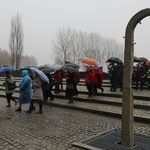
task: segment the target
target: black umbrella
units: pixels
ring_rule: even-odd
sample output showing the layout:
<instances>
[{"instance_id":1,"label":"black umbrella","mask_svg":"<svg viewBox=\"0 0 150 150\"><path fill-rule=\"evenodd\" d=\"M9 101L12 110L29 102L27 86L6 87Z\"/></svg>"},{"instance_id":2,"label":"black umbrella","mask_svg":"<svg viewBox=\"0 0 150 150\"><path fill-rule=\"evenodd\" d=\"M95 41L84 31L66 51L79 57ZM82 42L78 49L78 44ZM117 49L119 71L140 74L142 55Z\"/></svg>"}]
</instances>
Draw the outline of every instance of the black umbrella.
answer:
<instances>
[{"instance_id":1,"label":"black umbrella","mask_svg":"<svg viewBox=\"0 0 150 150\"><path fill-rule=\"evenodd\" d=\"M120 58L115 57L111 57L105 62L109 62L122 64L123 63L122 60L118 59Z\"/></svg>"},{"instance_id":2,"label":"black umbrella","mask_svg":"<svg viewBox=\"0 0 150 150\"><path fill-rule=\"evenodd\" d=\"M81 67L79 65L66 61L65 64L65 66L68 66L78 69Z\"/></svg>"},{"instance_id":3,"label":"black umbrella","mask_svg":"<svg viewBox=\"0 0 150 150\"><path fill-rule=\"evenodd\" d=\"M134 62L142 62L142 60L138 57L134 56Z\"/></svg>"},{"instance_id":4,"label":"black umbrella","mask_svg":"<svg viewBox=\"0 0 150 150\"><path fill-rule=\"evenodd\" d=\"M47 73L54 72L55 70L51 68L47 67L41 70L45 73Z\"/></svg>"},{"instance_id":5,"label":"black umbrella","mask_svg":"<svg viewBox=\"0 0 150 150\"><path fill-rule=\"evenodd\" d=\"M69 73L78 72L78 70L77 69L70 66L64 66L60 69L63 70L65 70L71 72Z\"/></svg>"},{"instance_id":6,"label":"black umbrella","mask_svg":"<svg viewBox=\"0 0 150 150\"><path fill-rule=\"evenodd\" d=\"M149 60L148 59L144 57L140 57L141 61L145 62Z\"/></svg>"}]
</instances>

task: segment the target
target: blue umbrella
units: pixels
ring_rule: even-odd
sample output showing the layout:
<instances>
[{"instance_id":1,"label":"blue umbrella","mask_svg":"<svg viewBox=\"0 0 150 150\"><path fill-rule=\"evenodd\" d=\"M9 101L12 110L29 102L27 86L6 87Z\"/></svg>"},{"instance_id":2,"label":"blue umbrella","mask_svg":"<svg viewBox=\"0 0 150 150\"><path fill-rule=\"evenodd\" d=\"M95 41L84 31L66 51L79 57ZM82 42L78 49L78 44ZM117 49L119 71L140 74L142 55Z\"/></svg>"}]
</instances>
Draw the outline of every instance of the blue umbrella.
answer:
<instances>
[{"instance_id":1,"label":"blue umbrella","mask_svg":"<svg viewBox=\"0 0 150 150\"><path fill-rule=\"evenodd\" d=\"M52 69L56 71L61 69L63 67L60 65L55 65L57 64L49 66L50 69Z\"/></svg>"},{"instance_id":2,"label":"blue umbrella","mask_svg":"<svg viewBox=\"0 0 150 150\"><path fill-rule=\"evenodd\" d=\"M10 66L5 66L7 67L2 67L0 68L0 72L4 72L13 70L14 69Z\"/></svg>"},{"instance_id":3,"label":"blue umbrella","mask_svg":"<svg viewBox=\"0 0 150 150\"><path fill-rule=\"evenodd\" d=\"M39 76L41 79L42 80L47 83L49 84L49 80L47 76L40 70L39 69L34 67L30 67L29 69L33 72L36 72Z\"/></svg>"}]
</instances>

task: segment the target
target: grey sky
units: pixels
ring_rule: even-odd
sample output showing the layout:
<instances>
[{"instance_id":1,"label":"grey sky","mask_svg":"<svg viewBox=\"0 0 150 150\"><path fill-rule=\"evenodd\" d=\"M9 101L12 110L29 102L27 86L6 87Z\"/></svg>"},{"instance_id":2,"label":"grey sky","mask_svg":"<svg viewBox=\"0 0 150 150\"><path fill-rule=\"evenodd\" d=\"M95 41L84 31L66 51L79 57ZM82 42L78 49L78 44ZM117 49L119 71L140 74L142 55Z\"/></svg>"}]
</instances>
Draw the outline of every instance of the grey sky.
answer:
<instances>
[{"instance_id":1,"label":"grey sky","mask_svg":"<svg viewBox=\"0 0 150 150\"><path fill-rule=\"evenodd\" d=\"M51 50L51 40L55 38L55 35L58 30L63 27L69 27L72 29L80 30L84 32L96 32L107 38L107 37L115 39L120 43L124 45L124 41L123 37L125 33L125 29L131 17L139 11L146 8L150 7L150 0L0 0L0 23L1 21L0 30L0 46L1 48L9 51L8 43L9 39L10 29L10 25L11 17L16 15L18 11L21 14L23 26L24 34L24 55L33 55L37 58L39 66L47 63L54 64L53 53ZM135 33L135 43L136 41L135 50L135 56L141 56L146 57L150 60L150 16L142 20L142 24L138 24Z\"/></svg>"}]
</instances>

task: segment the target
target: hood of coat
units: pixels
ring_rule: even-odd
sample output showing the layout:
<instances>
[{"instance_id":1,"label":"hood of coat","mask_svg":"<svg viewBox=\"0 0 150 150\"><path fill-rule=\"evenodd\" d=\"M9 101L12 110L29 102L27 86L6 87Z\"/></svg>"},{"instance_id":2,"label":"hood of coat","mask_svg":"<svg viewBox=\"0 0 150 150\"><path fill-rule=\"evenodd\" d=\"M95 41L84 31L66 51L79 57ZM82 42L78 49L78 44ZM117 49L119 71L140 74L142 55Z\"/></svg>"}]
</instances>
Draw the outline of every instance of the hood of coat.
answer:
<instances>
[{"instance_id":1,"label":"hood of coat","mask_svg":"<svg viewBox=\"0 0 150 150\"><path fill-rule=\"evenodd\" d=\"M22 77L24 77L28 75L28 70L23 70L22 73Z\"/></svg>"}]
</instances>

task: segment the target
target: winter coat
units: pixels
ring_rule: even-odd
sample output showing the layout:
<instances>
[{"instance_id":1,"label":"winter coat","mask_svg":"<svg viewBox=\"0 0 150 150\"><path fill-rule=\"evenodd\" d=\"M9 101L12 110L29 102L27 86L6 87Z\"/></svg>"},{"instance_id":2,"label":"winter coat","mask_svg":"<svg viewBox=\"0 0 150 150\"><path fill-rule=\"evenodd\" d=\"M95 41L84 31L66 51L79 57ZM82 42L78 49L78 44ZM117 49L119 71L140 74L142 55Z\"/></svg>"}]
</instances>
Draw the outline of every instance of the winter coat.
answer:
<instances>
[{"instance_id":1,"label":"winter coat","mask_svg":"<svg viewBox=\"0 0 150 150\"><path fill-rule=\"evenodd\" d=\"M32 88L31 79L28 75L28 70L23 70L22 73L22 77L23 77L19 85L20 92L19 99L19 103L22 104L26 104L30 103L30 100L32 92Z\"/></svg>"},{"instance_id":2,"label":"winter coat","mask_svg":"<svg viewBox=\"0 0 150 150\"><path fill-rule=\"evenodd\" d=\"M145 73L145 68L146 67L142 66L138 68L138 73L137 71L138 79L137 77L138 81L142 81L144 79Z\"/></svg>"},{"instance_id":3,"label":"winter coat","mask_svg":"<svg viewBox=\"0 0 150 150\"><path fill-rule=\"evenodd\" d=\"M103 83L104 77L102 71L99 69L97 69L95 73L95 84L97 87L101 87L102 85L102 81Z\"/></svg>"},{"instance_id":4,"label":"winter coat","mask_svg":"<svg viewBox=\"0 0 150 150\"><path fill-rule=\"evenodd\" d=\"M122 80L123 78L123 65L119 65L118 67L118 65L114 67L114 72L115 70L114 74L115 72L115 80Z\"/></svg>"},{"instance_id":5,"label":"winter coat","mask_svg":"<svg viewBox=\"0 0 150 150\"><path fill-rule=\"evenodd\" d=\"M56 73L54 75L55 83L57 83L61 84L62 82L62 78L60 72L56 71Z\"/></svg>"},{"instance_id":6,"label":"winter coat","mask_svg":"<svg viewBox=\"0 0 150 150\"><path fill-rule=\"evenodd\" d=\"M86 74L85 81L85 82L86 87L89 83L90 85L90 81L92 84L96 84L95 75L95 73L93 72L89 72Z\"/></svg>"},{"instance_id":7,"label":"winter coat","mask_svg":"<svg viewBox=\"0 0 150 150\"><path fill-rule=\"evenodd\" d=\"M42 86L42 81L38 76L35 80L34 78L32 82L33 91L32 95L32 99L36 100L40 100L43 99L43 95Z\"/></svg>"},{"instance_id":8,"label":"winter coat","mask_svg":"<svg viewBox=\"0 0 150 150\"><path fill-rule=\"evenodd\" d=\"M79 83L80 81L80 73L79 72L75 72L74 74L75 84Z\"/></svg>"},{"instance_id":9,"label":"winter coat","mask_svg":"<svg viewBox=\"0 0 150 150\"><path fill-rule=\"evenodd\" d=\"M69 97L67 98L74 96L75 95L75 91L74 87L75 83L74 74L72 73L67 73L66 76L67 74L66 79L66 97Z\"/></svg>"},{"instance_id":10,"label":"winter coat","mask_svg":"<svg viewBox=\"0 0 150 150\"><path fill-rule=\"evenodd\" d=\"M6 80L3 84L5 85L5 93L14 93L15 90L9 90L8 87L8 83L13 83L14 82L14 78L13 75L9 74L6 78Z\"/></svg>"}]
</instances>

